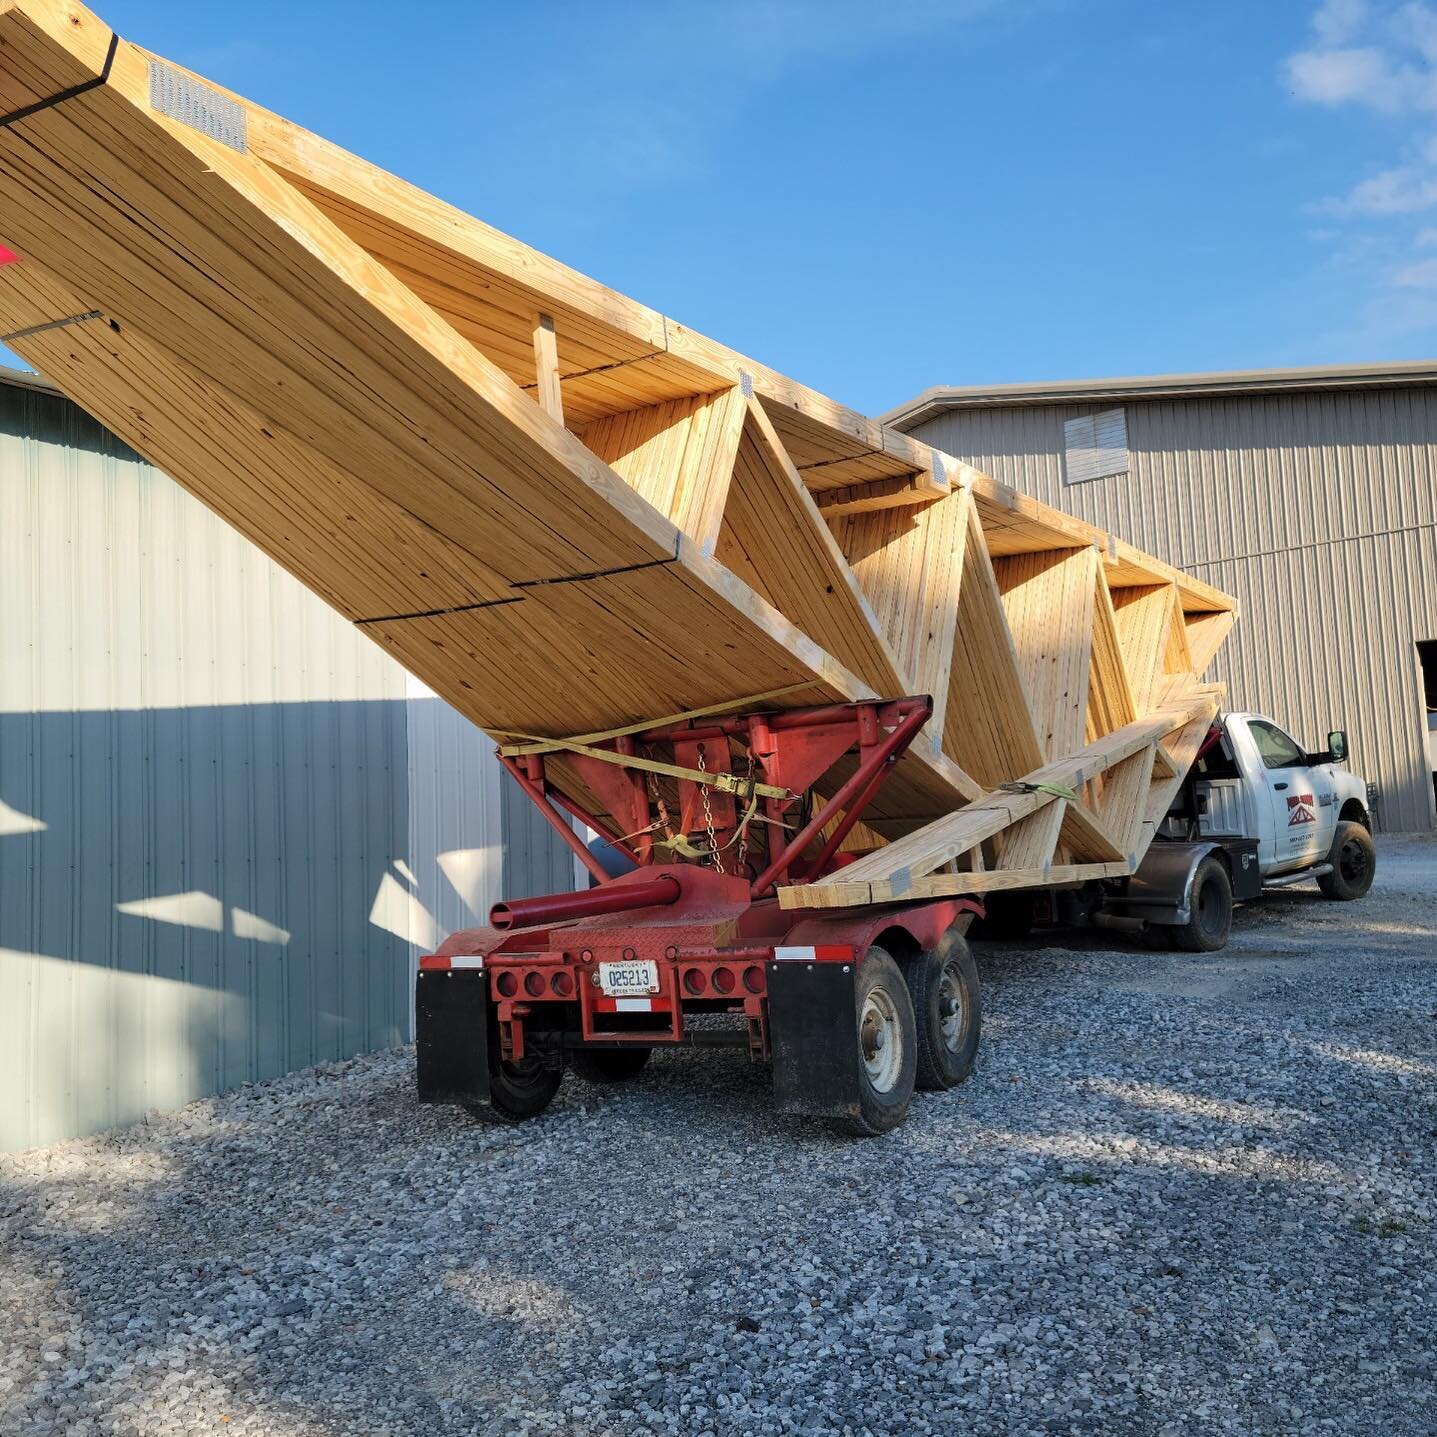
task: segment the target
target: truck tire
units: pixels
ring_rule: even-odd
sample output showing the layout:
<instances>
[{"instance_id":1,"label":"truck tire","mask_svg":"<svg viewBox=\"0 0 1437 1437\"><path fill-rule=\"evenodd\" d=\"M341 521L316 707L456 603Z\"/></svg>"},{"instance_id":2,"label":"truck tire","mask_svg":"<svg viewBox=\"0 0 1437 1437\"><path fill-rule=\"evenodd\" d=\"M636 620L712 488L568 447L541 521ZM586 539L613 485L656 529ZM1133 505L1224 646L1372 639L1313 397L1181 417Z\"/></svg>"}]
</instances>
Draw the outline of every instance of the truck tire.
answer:
<instances>
[{"instance_id":1,"label":"truck tire","mask_svg":"<svg viewBox=\"0 0 1437 1437\"><path fill-rule=\"evenodd\" d=\"M915 1015L916 1047L916 1088L927 1091L944 1091L962 1082L970 1073L979 1043L981 1016L979 987L975 964L964 936L955 929L949 929L935 948L918 953L906 963L904 971Z\"/></svg>"},{"instance_id":2,"label":"truck tire","mask_svg":"<svg viewBox=\"0 0 1437 1437\"><path fill-rule=\"evenodd\" d=\"M652 1054L652 1049L647 1047L628 1047L611 1049L577 1049L570 1054L570 1068L580 1079L597 1084L612 1084L633 1080L643 1070Z\"/></svg>"},{"instance_id":3,"label":"truck tire","mask_svg":"<svg viewBox=\"0 0 1437 1437\"><path fill-rule=\"evenodd\" d=\"M1190 903L1191 915L1186 924L1172 926L1170 930L1175 947L1191 952L1212 952L1221 950L1226 945L1230 931L1233 907L1231 879L1223 860L1211 855L1201 861L1193 878Z\"/></svg>"},{"instance_id":4,"label":"truck tire","mask_svg":"<svg viewBox=\"0 0 1437 1437\"><path fill-rule=\"evenodd\" d=\"M917 1050L915 1017L908 987L896 962L883 948L871 947L856 973L854 1041L858 1044L858 1103L855 1111L841 1122L845 1130L859 1136L875 1136L892 1130L904 1121L915 1085Z\"/></svg>"},{"instance_id":5,"label":"truck tire","mask_svg":"<svg viewBox=\"0 0 1437 1437\"><path fill-rule=\"evenodd\" d=\"M1318 878L1319 889L1327 897L1335 900L1350 901L1365 896L1370 889L1375 875L1376 859L1375 845L1370 833L1362 824L1354 821L1343 821L1338 824L1328 862L1332 863L1332 871Z\"/></svg>"},{"instance_id":6,"label":"truck tire","mask_svg":"<svg viewBox=\"0 0 1437 1437\"><path fill-rule=\"evenodd\" d=\"M465 1103L466 1111L478 1121L495 1124L514 1124L536 1116L549 1106L557 1092L563 1077L562 1068L547 1065L538 1058L528 1058L519 1063L490 1060L490 1097L487 1103Z\"/></svg>"}]
</instances>

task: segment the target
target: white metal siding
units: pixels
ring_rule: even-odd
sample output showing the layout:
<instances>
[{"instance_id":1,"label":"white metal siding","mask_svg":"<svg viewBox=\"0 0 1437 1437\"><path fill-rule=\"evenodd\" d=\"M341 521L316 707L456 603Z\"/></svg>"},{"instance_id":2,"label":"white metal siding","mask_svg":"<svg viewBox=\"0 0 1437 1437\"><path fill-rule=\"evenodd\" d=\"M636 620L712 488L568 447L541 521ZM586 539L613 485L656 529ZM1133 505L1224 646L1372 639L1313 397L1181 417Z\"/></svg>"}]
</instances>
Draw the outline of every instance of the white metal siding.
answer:
<instances>
[{"instance_id":1,"label":"white metal siding","mask_svg":"<svg viewBox=\"0 0 1437 1437\"><path fill-rule=\"evenodd\" d=\"M1126 404L1130 472L1073 488L1063 484L1063 425L1086 407L1043 405L949 411L914 429L915 437L949 451L1022 491L1069 511L1238 595L1243 613L1213 672L1228 683L1234 707L1267 710L1309 743L1319 741L1332 723L1346 724L1353 741L1352 766L1381 789L1380 820L1389 831L1420 830L1433 824L1431 781L1425 770L1417 640L1437 637L1437 390L1418 388L1134 402Z\"/></svg>"}]
</instances>

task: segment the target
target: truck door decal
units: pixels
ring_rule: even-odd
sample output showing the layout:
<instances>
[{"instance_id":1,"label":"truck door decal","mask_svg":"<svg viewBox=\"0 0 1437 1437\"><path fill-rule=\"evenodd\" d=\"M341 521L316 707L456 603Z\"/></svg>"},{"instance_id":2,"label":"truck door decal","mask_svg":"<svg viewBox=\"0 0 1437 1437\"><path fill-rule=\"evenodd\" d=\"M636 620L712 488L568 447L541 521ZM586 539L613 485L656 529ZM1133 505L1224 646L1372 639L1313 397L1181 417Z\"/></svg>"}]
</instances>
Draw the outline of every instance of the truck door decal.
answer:
<instances>
[{"instance_id":1,"label":"truck door decal","mask_svg":"<svg viewBox=\"0 0 1437 1437\"><path fill-rule=\"evenodd\" d=\"M1288 826L1292 827L1316 822L1313 794L1288 795L1287 802L1289 813Z\"/></svg>"}]
</instances>

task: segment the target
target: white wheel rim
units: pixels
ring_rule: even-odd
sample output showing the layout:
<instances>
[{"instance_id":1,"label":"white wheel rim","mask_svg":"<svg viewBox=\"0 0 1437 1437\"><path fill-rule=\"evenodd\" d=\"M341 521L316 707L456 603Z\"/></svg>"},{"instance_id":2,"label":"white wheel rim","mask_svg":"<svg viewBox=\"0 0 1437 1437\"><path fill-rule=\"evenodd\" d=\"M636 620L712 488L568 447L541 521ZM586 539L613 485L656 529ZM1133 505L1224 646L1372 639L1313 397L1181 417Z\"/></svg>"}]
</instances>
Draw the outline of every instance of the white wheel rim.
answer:
<instances>
[{"instance_id":1,"label":"white wheel rim","mask_svg":"<svg viewBox=\"0 0 1437 1437\"><path fill-rule=\"evenodd\" d=\"M960 969L955 962L944 966L941 975L938 1000L942 1040L946 1049L956 1054L961 1046L966 1024L966 994Z\"/></svg>"},{"instance_id":2,"label":"white wheel rim","mask_svg":"<svg viewBox=\"0 0 1437 1437\"><path fill-rule=\"evenodd\" d=\"M897 1083L902 1064L902 1038L897 1006L884 988L875 988L866 995L859 1021L859 1034L862 1058L869 1081L876 1092L885 1093L891 1091Z\"/></svg>"}]
</instances>

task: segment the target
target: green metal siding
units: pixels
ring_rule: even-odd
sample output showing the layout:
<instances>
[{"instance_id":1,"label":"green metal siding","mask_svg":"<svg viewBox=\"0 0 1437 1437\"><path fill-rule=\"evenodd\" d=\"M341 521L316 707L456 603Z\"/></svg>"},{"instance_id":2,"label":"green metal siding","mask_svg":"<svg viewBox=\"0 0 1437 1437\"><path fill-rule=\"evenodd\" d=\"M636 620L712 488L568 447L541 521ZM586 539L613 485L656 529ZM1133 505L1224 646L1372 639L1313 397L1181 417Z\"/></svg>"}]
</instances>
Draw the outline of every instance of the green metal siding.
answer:
<instances>
[{"instance_id":1,"label":"green metal siding","mask_svg":"<svg viewBox=\"0 0 1437 1437\"><path fill-rule=\"evenodd\" d=\"M251 1080L405 1041L410 1033L413 948L476 919L504 881L543 888L564 863L527 813L510 815L515 861L504 863L504 833L486 739L446 708L446 746L427 741L431 726L411 724L407 676L386 654L186 493L61 398L0 384L0 1150L22 1149L113 1125ZM422 819L409 802L413 774L426 792L472 789L480 798L445 830L451 851L498 845L493 877L458 897L432 849L410 864Z\"/></svg>"}]
</instances>

